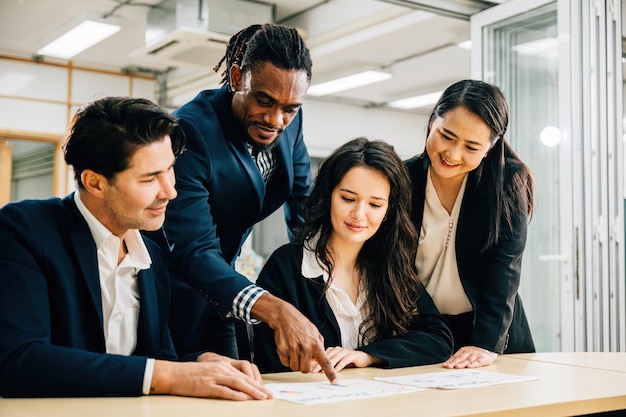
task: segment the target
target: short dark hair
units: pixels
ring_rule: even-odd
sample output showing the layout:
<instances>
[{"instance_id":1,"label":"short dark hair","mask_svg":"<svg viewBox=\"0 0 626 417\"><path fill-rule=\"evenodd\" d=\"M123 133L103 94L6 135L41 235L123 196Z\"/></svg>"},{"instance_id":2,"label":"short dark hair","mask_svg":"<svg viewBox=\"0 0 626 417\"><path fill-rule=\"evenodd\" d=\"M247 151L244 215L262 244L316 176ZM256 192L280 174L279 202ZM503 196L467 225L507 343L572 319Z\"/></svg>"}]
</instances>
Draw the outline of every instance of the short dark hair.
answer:
<instances>
[{"instance_id":1,"label":"short dark hair","mask_svg":"<svg viewBox=\"0 0 626 417\"><path fill-rule=\"evenodd\" d=\"M111 181L117 173L126 170L131 157L138 148L162 140L166 135L170 135L174 156L180 155L185 150L185 138L176 116L147 99L124 97L105 97L86 104L77 111L72 121L68 135L63 146L66 163L73 167L75 179L79 188L83 188L81 173L86 169L93 170Z\"/></svg>"},{"instance_id":2,"label":"short dark hair","mask_svg":"<svg viewBox=\"0 0 626 417\"><path fill-rule=\"evenodd\" d=\"M227 46L226 53L214 68L216 73L224 62L226 67L222 74L221 84L225 84L230 88L230 69L234 64L239 65L242 71L253 70L262 63L269 62L279 68L289 70L306 71L309 82L312 76L312 63L309 51L300 35L296 29L274 24L268 23L264 24L255 24L243 29L231 37Z\"/></svg>"}]
</instances>

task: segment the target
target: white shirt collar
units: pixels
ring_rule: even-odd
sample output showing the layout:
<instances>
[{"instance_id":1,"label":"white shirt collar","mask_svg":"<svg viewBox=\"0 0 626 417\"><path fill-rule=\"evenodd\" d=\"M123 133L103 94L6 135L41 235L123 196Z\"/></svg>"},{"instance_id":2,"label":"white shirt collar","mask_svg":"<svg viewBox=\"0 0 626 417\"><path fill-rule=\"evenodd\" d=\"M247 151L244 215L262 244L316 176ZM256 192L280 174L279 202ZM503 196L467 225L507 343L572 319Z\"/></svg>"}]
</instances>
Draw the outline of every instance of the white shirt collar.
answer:
<instances>
[{"instance_id":1,"label":"white shirt collar","mask_svg":"<svg viewBox=\"0 0 626 417\"><path fill-rule=\"evenodd\" d=\"M301 268L301 272L304 277L309 279L313 279L322 276L324 281L327 282L329 277L327 271L322 267L317 259L316 255L314 251L308 249L307 246L310 245L314 247L317 241L317 238L315 238L305 244L303 250L303 256Z\"/></svg>"},{"instance_id":2,"label":"white shirt collar","mask_svg":"<svg viewBox=\"0 0 626 417\"><path fill-rule=\"evenodd\" d=\"M151 259L146 246L138 230L132 229L127 232L124 239L132 264L138 269L148 269L151 265ZM97 248L99 250L110 237L114 236L109 229L100 222L89 210L84 204L80 198L80 193L74 192L74 200L78 209L85 219L87 223Z\"/></svg>"}]
</instances>

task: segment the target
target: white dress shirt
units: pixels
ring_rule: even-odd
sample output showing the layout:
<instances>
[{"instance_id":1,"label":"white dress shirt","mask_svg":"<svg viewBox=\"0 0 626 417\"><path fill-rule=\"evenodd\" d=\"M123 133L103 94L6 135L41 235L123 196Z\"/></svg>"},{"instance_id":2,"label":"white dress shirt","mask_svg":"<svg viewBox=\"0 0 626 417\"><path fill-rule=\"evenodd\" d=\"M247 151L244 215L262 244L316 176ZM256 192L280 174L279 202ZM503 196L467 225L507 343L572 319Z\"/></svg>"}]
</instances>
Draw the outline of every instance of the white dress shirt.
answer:
<instances>
[{"instance_id":1,"label":"white dress shirt","mask_svg":"<svg viewBox=\"0 0 626 417\"><path fill-rule=\"evenodd\" d=\"M110 354L131 355L136 347L140 305L140 299L138 291L137 274L139 270L149 269L151 265L151 259L144 242L138 230L129 230L126 234L123 241L109 231L87 208L81 200L77 191L74 199L80 212L86 220L97 248L98 269L100 282L102 304L103 324L106 352ZM148 359L144 373L143 394L149 394L154 364L154 359ZM118 255L122 244L126 245L127 253L118 265Z\"/></svg>"}]
</instances>

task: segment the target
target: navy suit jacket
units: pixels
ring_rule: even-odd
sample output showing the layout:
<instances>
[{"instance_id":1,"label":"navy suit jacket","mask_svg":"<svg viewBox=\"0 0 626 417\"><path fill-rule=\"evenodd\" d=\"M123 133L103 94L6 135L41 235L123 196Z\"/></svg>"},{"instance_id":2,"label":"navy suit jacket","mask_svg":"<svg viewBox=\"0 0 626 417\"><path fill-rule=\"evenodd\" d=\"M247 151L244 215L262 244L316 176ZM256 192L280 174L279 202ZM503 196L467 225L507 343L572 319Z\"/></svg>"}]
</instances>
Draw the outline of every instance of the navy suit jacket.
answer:
<instances>
[{"instance_id":1,"label":"navy suit jacket","mask_svg":"<svg viewBox=\"0 0 626 417\"><path fill-rule=\"evenodd\" d=\"M103 328L102 307L96 247L89 228L70 195L63 199L29 200L5 205L0 210L0 395L6 397L141 395L147 357L166 359L176 359L168 328L169 282L167 269L161 260L163 256L157 245L145 239L153 263L151 268L140 272L137 279L140 296L140 312L137 348L132 356L106 354Z\"/></svg>"},{"instance_id":2,"label":"navy suit jacket","mask_svg":"<svg viewBox=\"0 0 626 417\"><path fill-rule=\"evenodd\" d=\"M207 349L201 340L208 332L209 313L213 310L224 318L231 310L233 300L239 292L251 283L247 278L234 270L234 262L253 226L283 205L287 225L291 230L302 222L301 207L309 193L312 180L309 155L304 142L302 130L302 114L300 110L280 136L276 150L277 168L266 187L255 163L246 146L246 131L232 113L231 104L232 96L225 87L220 89L202 91L191 101L176 111L187 140L187 149L178 159L175 166L177 197L168 206L164 228L167 237L163 243L170 245L176 271L171 274L173 282L172 296L171 329L177 351L181 353Z\"/></svg>"},{"instance_id":3,"label":"navy suit jacket","mask_svg":"<svg viewBox=\"0 0 626 417\"><path fill-rule=\"evenodd\" d=\"M522 257L526 240L528 219L525 204L520 197L518 208L520 215L513 227L513 233L504 234L497 244L485 251L481 252L487 238L489 209L486 195L489 191L478 185L474 171L469 174L460 210L456 235L456 253L459 276L464 289L473 307L473 324L471 344L498 353L511 353L534 352L534 345L518 291L520 281ZM413 186L413 205L412 220L417 230L421 230L424 209L426 184L429 160L420 156L406 161ZM506 231L507 227L503 224L501 230Z\"/></svg>"}]
</instances>

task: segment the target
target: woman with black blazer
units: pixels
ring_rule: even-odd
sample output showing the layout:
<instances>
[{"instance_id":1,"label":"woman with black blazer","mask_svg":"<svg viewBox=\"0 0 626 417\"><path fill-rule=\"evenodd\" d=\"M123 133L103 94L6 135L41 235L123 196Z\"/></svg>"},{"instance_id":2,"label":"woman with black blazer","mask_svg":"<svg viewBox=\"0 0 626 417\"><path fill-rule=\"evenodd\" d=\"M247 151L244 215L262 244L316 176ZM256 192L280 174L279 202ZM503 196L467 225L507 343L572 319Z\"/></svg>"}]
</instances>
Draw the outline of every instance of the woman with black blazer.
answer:
<instances>
[{"instance_id":1,"label":"woman with black blazer","mask_svg":"<svg viewBox=\"0 0 626 417\"><path fill-rule=\"evenodd\" d=\"M312 191L304 208L305 220L298 243L287 244L276 250L266 263L256 283L292 304L317 326L323 337L328 356L336 372L347 367L400 367L444 362L452 354L452 335L443 318L421 284L414 268L414 260L417 247L417 233L410 220L411 186L406 167L390 145L383 142L359 138L342 145L321 165ZM283 371L290 369L310 369L314 372L322 370L318 363L301 364L299 357L289 357L288 364L280 361L277 349L273 332L265 323L255 325L255 361L261 372Z\"/></svg>"},{"instance_id":2,"label":"woman with black blazer","mask_svg":"<svg viewBox=\"0 0 626 417\"><path fill-rule=\"evenodd\" d=\"M421 280L441 313L447 318L453 333L455 354L443 365L449 368L473 368L492 364L499 353L534 352L534 344L518 292L522 258L526 240L527 226L533 207L534 181L531 173L504 138L508 123L508 107L504 94L495 86L478 80L462 80L445 89L430 116L424 153L406 161L413 186L413 222L419 232L416 266Z\"/></svg>"}]
</instances>

